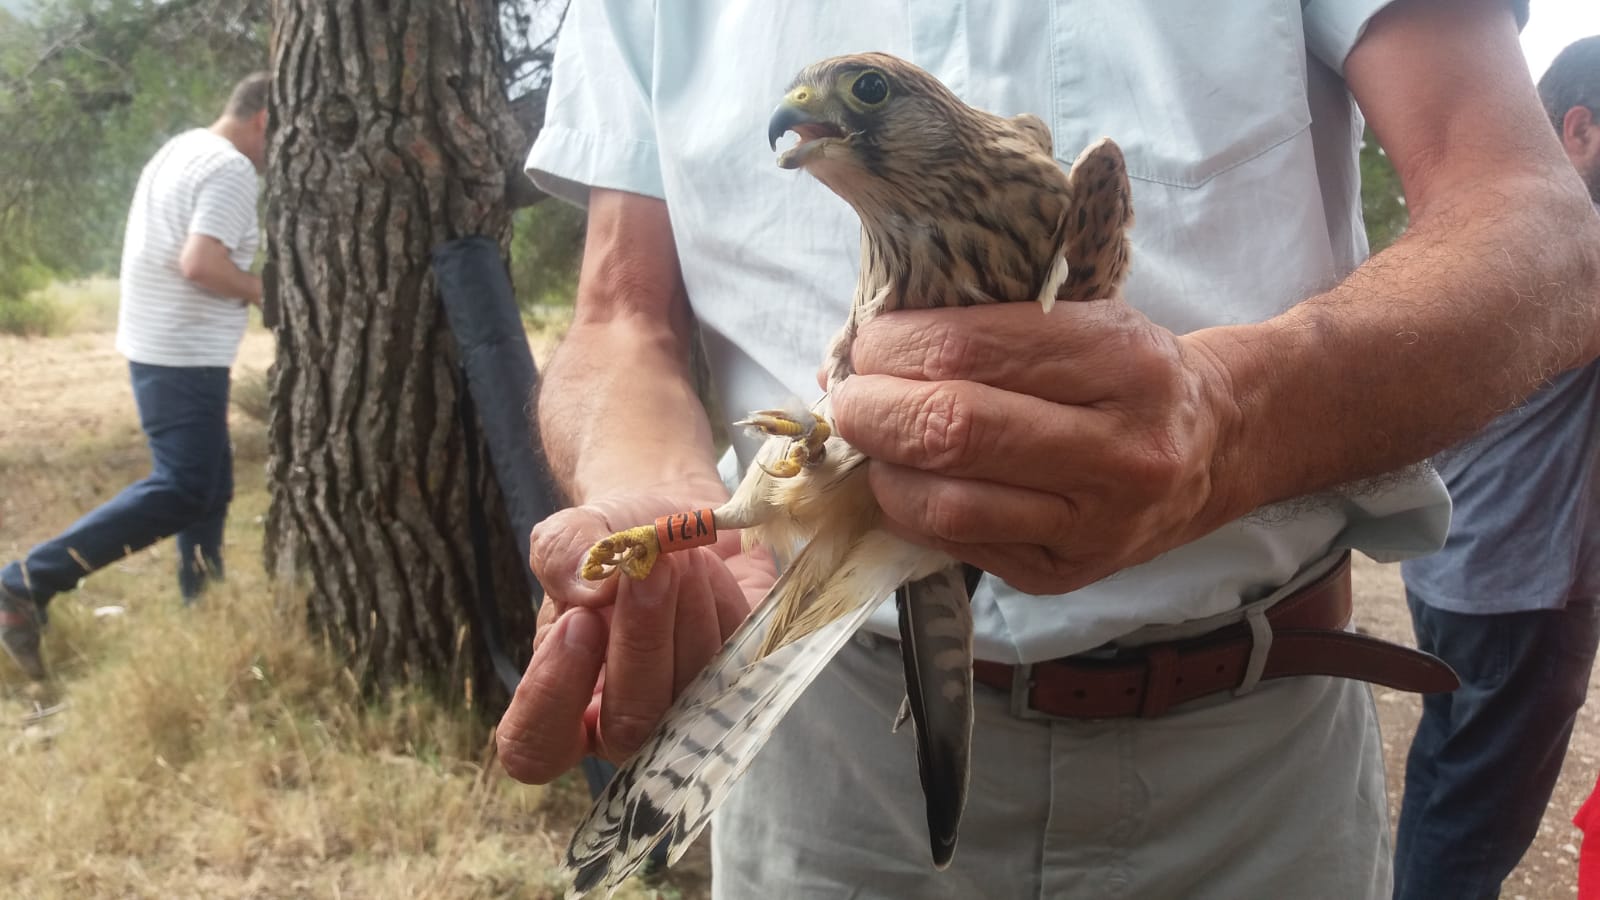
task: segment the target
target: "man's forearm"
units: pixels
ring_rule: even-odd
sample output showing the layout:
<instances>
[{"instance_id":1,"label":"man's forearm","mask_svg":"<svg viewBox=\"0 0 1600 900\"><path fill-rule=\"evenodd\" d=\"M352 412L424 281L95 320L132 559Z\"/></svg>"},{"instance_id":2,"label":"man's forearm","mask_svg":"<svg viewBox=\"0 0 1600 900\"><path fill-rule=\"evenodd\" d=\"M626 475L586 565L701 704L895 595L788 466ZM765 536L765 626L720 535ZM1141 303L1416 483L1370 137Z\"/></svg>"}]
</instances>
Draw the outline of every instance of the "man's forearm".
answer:
<instances>
[{"instance_id":1,"label":"man's forearm","mask_svg":"<svg viewBox=\"0 0 1600 900\"><path fill-rule=\"evenodd\" d=\"M667 208L661 201L624 192L597 190L591 194L586 244L573 325L544 374L538 400L541 435L554 478L571 499L582 504L606 494L643 491L676 494L712 503L727 496L715 471L711 431L688 369L694 322L678 265Z\"/></svg>"},{"instance_id":2,"label":"man's forearm","mask_svg":"<svg viewBox=\"0 0 1600 900\"><path fill-rule=\"evenodd\" d=\"M1410 0L1391 4L1374 17L1344 64L1347 82L1400 177L1413 218L1406 236L1334 288L1261 325L1220 328L1191 335L1185 342L1216 362L1232 416L1212 469L1215 494L1208 513L1238 515L1257 505L1380 475L1418 461L1463 439L1531 393L1543 379L1595 357L1600 341L1600 227L1581 180L1563 153L1527 73L1511 8L1504 0Z\"/></svg>"},{"instance_id":3,"label":"man's forearm","mask_svg":"<svg viewBox=\"0 0 1600 900\"><path fill-rule=\"evenodd\" d=\"M252 273L238 269L229 262L226 266L218 265L211 270L204 273L202 277L190 279L214 294L232 299L238 300L247 305L259 304L262 291L262 285L260 277Z\"/></svg>"},{"instance_id":4,"label":"man's forearm","mask_svg":"<svg viewBox=\"0 0 1600 900\"><path fill-rule=\"evenodd\" d=\"M1215 514L1221 522L1261 505L1384 474L1418 461L1462 439L1520 401L1551 375L1594 358L1600 341L1600 221L1561 171L1548 178L1529 177L1483 188L1441 209L1428 210L1393 247L1370 260L1339 286L1261 324L1213 328L1183 338L1217 364L1236 411L1217 467Z\"/></svg>"},{"instance_id":5,"label":"man's forearm","mask_svg":"<svg viewBox=\"0 0 1600 900\"><path fill-rule=\"evenodd\" d=\"M214 295L240 301L246 304L259 304L263 285L259 277L235 265L227 249L220 241L207 235L191 234L181 251L178 263L179 270L183 277Z\"/></svg>"},{"instance_id":6,"label":"man's forearm","mask_svg":"<svg viewBox=\"0 0 1600 900\"><path fill-rule=\"evenodd\" d=\"M640 491L676 491L711 500L726 496L715 469L711 431L688 370L688 358L675 340L636 321L616 320L574 325L544 373L538 401L541 434L552 472L566 494L579 504L605 493Z\"/></svg>"}]
</instances>

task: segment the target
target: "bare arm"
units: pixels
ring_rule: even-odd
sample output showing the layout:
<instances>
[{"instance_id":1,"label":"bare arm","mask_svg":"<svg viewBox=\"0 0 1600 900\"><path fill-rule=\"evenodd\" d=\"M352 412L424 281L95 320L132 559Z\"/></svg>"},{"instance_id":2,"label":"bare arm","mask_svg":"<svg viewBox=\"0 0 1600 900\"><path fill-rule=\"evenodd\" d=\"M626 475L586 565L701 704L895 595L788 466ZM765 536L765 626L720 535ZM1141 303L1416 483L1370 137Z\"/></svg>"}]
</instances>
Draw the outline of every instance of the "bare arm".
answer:
<instances>
[{"instance_id":1,"label":"bare arm","mask_svg":"<svg viewBox=\"0 0 1600 900\"><path fill-rule=\"evenodd\" d=\"M659 200L616 191L594 190L591 197L587 239L572 326L545 372L539 396L539 424L556 481L575 502L582 503L615 493L665 490L720 502L727 494L715 471L712 435L689 370L691 318L665 204Z\"/></svg>"},{"instance_id":2,"label":"bare arm","mask_svg":"<svg viewBox=\"0 0 1600 900\"><path fill-rule=\"evenodd\" d=\"M1410 0L1378 15L1347 61L1348 82L1401 177L1412 218L1410 228L1394 246L1370 260L1340 286L1264 324L1202 331L1184 340L1215 359L1237 412L1223 438L1213 525L1267 501L1308 493L1405 466L1458 441L1525 397L1548 376L1595 358L1600 345L1600 221L1545 116L1527 74L1511 13L1500 0Z\"/></svg>"},{"instance_id":3,"label":"bare arm","mask_svg":"<svg viewBox=\"0 0 1600 900\"><path fill-rule=\"evenodd\" d=\"M1044 320L1024 304L892 313L864 325L851 351L858 373L830 395L837 431L874 460L868 472L890 528L995 573L1022 591L1064 593L1194 540L1264 504L1316 493L1399 469L1457 442L1528 394L1543 378L1594 358L1600 350L1600 222L1543 114L1519 50L1513 16L1504 0L1402 0L1374 19L1346 64L1349 82L1400 173L1414 219L1406 236L1333 289L1263 323L1212 328L1177 337L1118 300L1058 305Z\"/></svg>"},{"instance_id":4,"label":"bare arm","mask_svg":"<svg viewBox=\"0 0 1600 900\"><path fill-rule=\"evenodd\" d=\"M559 484L578 505L554 514L535 528L530 541L532 568L546 591L532 660L497 732L499 752L507 771L523 781L549 781L590 752L618 759L637 749L670 703L734 630L774 580L771 565L740 553L738 534L728 531L716 545L664 557L647 579L587 582L577 576L578 563L593 542L616 530L649 522L658 515L718 504L728 495L714 467L712 434L689 371L690 311L664 202L632 194L594 189L573 326L543 375L538 417L547 455Z\"/></svg>"},{"instance_id":5,"label":"bare arm","mask_svg":"<svg viewBox=\"0 0 1600 900\"><path fill-rule=\"evenodd\" d=\"M233 262L227 247L220 241L209 235L190 233L181 250L178 262L180 275L215 295L241 301L248 305L259 305L262 289L260 277L239 269Z\"/></svg>"}]
</instances>

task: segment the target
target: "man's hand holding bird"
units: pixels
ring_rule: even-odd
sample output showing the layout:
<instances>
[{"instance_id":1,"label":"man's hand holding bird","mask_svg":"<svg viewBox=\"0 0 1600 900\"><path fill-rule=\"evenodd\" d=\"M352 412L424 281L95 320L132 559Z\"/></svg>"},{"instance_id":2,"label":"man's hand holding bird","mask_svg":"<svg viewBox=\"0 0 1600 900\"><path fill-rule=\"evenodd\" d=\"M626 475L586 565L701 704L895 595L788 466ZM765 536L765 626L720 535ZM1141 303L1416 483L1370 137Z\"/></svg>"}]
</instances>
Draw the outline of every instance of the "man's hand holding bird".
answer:
<instances>
[{"instance_id":1,"label":"man's hand holding bird","mask_svg":"<svg viewBox=\"0 0 1600 900\"><path fill-rule=\"evenodd\" d=\"M617 530L617 524L640 521L696 505L683 496L643 492L599 500L557 512L534 529L529 562L547 593L540 608L532 658L499 732L499 756L509 772L523 781L544 783L554 779L591 754L618 762L637 751L678 693L710 660L770 588L775 576L772 564L762 553L743 554L735 531L718 545L669 555L646 579L585 580L578 575L578 563L594 542Z\"/></svg>"},{"instance_id":2,"label":"man's hand holding bird","mask_svg":"<svg viewBox=\"0 0 1600 900\"><path fill-rule=\"evenodd\" d=\"M1045 317L1026 304L997 304L954 309L912 310L878 318L861 328L851 351L857 373L831 392L831 417L842 438L870 458L867 473L889 531L967 562L1030 594L1064 594L1195 539L1242 512L1216 496L1213 476L1227 461L1217 458L1239 414L1205 345L1161 329L1120 299L1060 305Z\"/></svg>"}]
</instances>

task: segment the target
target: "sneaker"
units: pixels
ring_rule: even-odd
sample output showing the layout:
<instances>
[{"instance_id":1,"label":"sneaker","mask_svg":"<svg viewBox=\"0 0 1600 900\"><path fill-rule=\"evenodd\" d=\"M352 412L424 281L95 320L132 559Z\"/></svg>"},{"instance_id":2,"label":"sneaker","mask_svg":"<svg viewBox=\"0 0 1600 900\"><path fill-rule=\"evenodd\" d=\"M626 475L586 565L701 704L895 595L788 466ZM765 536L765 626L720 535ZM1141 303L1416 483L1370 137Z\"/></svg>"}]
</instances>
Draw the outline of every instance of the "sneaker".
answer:
<instances>
[{"instance_id":1,"label":"sneaker","mask_svg":"<svg viewBox=\"0 0 1600 900\"><path fill-rule=\"evenodd\" d=\"M47 674L40 648L40 619L38 607L31 599L19 597L0 584L0 644L30 679L37 682L47 680Z\"/></svg>"}]
</instances>

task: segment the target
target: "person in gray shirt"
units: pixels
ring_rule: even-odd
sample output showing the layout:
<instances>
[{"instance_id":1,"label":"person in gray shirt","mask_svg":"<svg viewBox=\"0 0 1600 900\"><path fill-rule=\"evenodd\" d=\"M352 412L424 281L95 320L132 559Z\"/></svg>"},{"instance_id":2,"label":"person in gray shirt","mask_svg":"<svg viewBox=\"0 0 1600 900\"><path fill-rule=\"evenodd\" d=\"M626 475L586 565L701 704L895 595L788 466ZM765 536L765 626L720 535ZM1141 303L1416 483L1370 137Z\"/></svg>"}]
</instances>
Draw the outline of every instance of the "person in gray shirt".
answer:
<instances>
[{"instance_id":1,"label":"person in gray shirt","mask_svg":"<svg viewBox=\"0 0 1600 900\"><path fill-rule=\"evenodd\" d=\"M1409 755L1396 845L1395 898L1491 898L1527 850L1548 804L1586 688L1600 635L1600 525L1596 457L1600 442L1600 362L1553 377L1534 396L1437 460L1455 507L1447 542L1439 553L1405 562L1402 569L1418 645L1454 666L1463 684L1453 693L1427 695ZM1539 93L1567 153L1600 205L1600 35L1567 46L1539 82Z\"/></svg>"}]
</instances>

